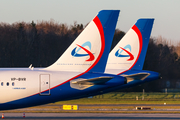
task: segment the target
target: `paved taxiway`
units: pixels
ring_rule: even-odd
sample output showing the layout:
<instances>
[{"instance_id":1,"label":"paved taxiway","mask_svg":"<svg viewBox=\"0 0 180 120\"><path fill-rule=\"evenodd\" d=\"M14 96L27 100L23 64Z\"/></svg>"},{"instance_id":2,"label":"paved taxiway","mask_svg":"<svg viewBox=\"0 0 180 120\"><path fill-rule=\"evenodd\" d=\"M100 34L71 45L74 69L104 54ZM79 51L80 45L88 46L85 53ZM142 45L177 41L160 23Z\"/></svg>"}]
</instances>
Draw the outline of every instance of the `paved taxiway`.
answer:
<instances>
[{"instance_id":1,"label":"paved taxiway","mask_svg":"<svg viewBox=\"0 0 180 120\"><path fill-rule=\"evenodd\" d=\"M133 114L129 114L111 113L77 113L26 113L26 117L24 118L22 117L22 113L5 113L5 119L8 120L8 119L11 120L28 119L29 120L45 120L43 119L52 120L86 120L119 120L117 119L126 120L152 120L156 119L161 120L171 120L169 119L175 120L180 119L180 114L138 114L140 113Z\"/></svg>"},{"instance_id":2,"label":"paved taxiway","mask_svg":"<svg viewBox=\"0 0 180 120\"><path fill-rule=\"evenodd\" d=\"M89 105L83 104L76 104L79 106L180 106L180 104L167 104L161 103L163 104L87 104ZM64 104L58 104L60 105L56 104L49 104L45 105L41 105L44 106L61 106Z\"/></svg>"}]
</instances>

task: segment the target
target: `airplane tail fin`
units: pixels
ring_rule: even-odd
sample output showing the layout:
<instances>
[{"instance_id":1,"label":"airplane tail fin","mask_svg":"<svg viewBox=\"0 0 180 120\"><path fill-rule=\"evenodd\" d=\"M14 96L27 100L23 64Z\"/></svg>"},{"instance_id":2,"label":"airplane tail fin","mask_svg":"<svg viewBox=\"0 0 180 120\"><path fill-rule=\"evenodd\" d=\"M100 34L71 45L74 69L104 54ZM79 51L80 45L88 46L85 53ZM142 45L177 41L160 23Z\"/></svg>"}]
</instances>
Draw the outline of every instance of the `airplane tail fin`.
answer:
<instances>
[{"instance_id":1,"label":"airplane tail fin","mask_svg":"<svg viewBox=\"0 0 180 120\"><path fill-rule=\"evenodd\" d=\"M114 48L110 53L109 55L107 64L106 69L120 69L129 70L131 69L142 70L146 54L150 37L151 32L154 20L155 19L149 18L145 19L139 19L126 34ZM120 71L116 73L116 74L120 73Z\"/></svg>"},{"instance_id":2,"label":"airplane tail fin","mask_svg":"<svg viewBox=\"0 0 180 120\"><path fill-rule=\"evenodd\" d=\"M104 72L106 63L107 63L107 59L110 49L115 29L117 21L119 14L119 10L103 10L98 13L98 14L87 26L81 33L68 48L56 62L50 66L44 69L47 69L45 70L64 71L70 71L85 72L89 71L98 72Z\"/></svg>"}]
</instances>

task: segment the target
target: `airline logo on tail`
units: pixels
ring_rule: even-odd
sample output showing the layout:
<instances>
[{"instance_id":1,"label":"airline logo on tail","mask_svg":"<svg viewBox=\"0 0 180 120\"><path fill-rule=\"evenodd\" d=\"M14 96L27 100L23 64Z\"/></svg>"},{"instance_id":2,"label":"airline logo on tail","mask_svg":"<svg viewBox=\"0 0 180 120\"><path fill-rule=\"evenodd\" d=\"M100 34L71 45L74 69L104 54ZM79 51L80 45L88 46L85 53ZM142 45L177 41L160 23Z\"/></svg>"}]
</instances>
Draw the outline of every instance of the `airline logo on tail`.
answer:
<instances>
[{"instance_id":1,"label":"airline logo on tail","mask_svg":"<svg viewBox=\"0 0 180 120\"><path fill-rule=\"evenodd\" d=\"M124 47L125 48L120 47L120 49L119 49L115 52L115 56L118 57L128 57L130 58L126 61L130 61L134 59L134 57L131 52L131 46L129 44ZM127 54L122 54L122 52L125 52ZM130 51L127 50L128 48L129 50Z\"/></svg>"},{"instance_id":2,"label":"airline logo on tail","mask_svg":"<svg viewBox=\"0 0 180 120\"><path fill-rule=\"evenodd\" d=\"M85 43L81 45L75 44L79 47L76 47L72 50L71 55L74 57L80 57L89 56L89 59L85 60L88 61L93 61L95 58L92 52L90 52L91 48L91 43L89 41L85 42ZM85 54L79 53L79 51L80 51L83 50L83 52L87 53ZM89 50L85 48L86 46L90 49Z\"/></svg>"}]
</instances>

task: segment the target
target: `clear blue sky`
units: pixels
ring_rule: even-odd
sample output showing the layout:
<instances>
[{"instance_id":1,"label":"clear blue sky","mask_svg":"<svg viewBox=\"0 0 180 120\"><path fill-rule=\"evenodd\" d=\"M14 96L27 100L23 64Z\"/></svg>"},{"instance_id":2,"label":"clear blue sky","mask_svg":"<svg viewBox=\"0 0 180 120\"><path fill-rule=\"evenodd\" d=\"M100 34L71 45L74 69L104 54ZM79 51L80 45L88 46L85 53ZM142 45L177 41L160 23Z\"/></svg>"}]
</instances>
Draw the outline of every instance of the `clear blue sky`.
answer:
<instances>
[{"instance_id":1,"label":"clear blue sky","mask_svg":"<svg viewBox=\"0 0 180 120\"><path fill-rule=\"evenodd\" d=\"M32 21L37 22L37 20L48 20L53 19L60 23L67 23L68 25L72 24L76 21L85 25L102 9L117 9L121 10L119 20L117 26L117 28L123 31L127 32L132 25L140 18L155 18L155 21L151 36L156 37L161 36L165 38L175 42L180 41L180 0L1 0L0 7L0 22L12 23L21 21L30 22Z\"/></svg>"}]
</instances>

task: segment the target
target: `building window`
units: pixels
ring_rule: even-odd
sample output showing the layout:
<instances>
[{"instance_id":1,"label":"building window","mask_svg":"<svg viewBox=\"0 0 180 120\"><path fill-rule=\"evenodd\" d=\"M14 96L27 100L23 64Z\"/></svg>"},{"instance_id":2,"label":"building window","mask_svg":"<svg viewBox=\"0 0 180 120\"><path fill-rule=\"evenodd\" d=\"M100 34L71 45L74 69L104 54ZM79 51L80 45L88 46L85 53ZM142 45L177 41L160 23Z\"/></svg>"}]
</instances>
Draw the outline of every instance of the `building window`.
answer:
<instances>
[{"instance_id":1,"label":"building window","mask_svg":"<svg viewBox=\"0 0 180 120\"><path fill-rule=\"evenodd\" d=\"M12 82L12 86L16 85L14 84L16 83Z\"/></svg>"},{"instance_id":2,"label":"building window","mask_svg":"<svg viewBox=\"0 0 180 120\"><path fill-rule=\"evenodd\" d=\"M3 82L1 82L1 86L3 86Z\"/></svg>"},{"instance_id":3,"label":"building window","mask_svg":"<svg viewBox=\"0 0 180 120\"><path fill-rule=\"evenodd\" d=\"M9 82L7 82L7 86L9 86Z\"/></svg>"}]
</instances>

